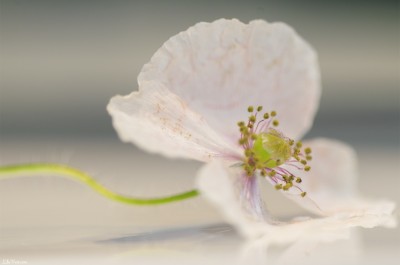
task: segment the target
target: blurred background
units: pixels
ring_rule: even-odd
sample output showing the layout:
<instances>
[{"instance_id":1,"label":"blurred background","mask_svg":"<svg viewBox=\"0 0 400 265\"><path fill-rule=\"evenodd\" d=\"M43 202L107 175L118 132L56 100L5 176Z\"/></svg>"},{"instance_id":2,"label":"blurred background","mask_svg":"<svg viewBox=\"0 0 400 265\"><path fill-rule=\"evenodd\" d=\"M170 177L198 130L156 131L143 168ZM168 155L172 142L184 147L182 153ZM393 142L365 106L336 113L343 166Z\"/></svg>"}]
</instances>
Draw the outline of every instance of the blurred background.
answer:
<instances>
[{"instance_id":1,"label":"blurred background","mask_svg":"<svg viewBox=\"0 0 400 265\"><path fill-rule=\"evenodd\" d=\"M147 154L118 140L105 108L110 98L116 94L127 94L137 89L136 78L141 68L168 38L201 21L212 21L219 18L237 18L244 22L256 19L287 22L318 51L322 74L323 90L320 109L308 138L319 136L334 138L350 143L358 151L360 162L360 190L369 197L388 198L396 201L400 200L397 190L400 172L400 66L399 1L270 1L266 0L230 1L215 0L194 1L182 0L158 1L42 1L0 0L0 164L41 161L67 163L92 173L105 185L123 193L139 195L158 195L190 188L194 182L193 176L201 164L193 162L173 161ZM111 237L144 228L150 229L209 223L221 220L216 211L201 199L177 205L138 209L109 202L68 180L49 178L26 179L0 181L0 252L6 253L8 257L21 257L32 261L48 254L51 243L75 240L84 233L87 238ZM375 251L369 262L394 255L393 249L399 246L399 230L374 229L362 232L362 242ZM283 199L281 204L272 208L278 215L282 208L297 210ZM58 248L61 257L73 249L75 245ZM128 227L122 233L118 227ZM83 249L92 249L86 245Z\"/></svg>"},{"instance_id":2,"label":"blurred background","mask_svg":"<svg viewBox=\"0 0 400 265\"><path fill-rule=\"evenodd\" d=\"M364 125L357 137L360 141L398 144L399 102L399 18L398 1L220 1L95 1L35 1L1 0L1 99L0 110L2 135L30 134L73 135L115 135L105 108L108 101L114 94L126 94L137 88L136 78L141 68L167 39L200 21L212 21L219 18L237 18L244 22L258 18L270 21L283 21L291 25L318 51L322 70L323 91L321 105L314 131L329 128L323 134L347 140L343 128Z\"/></svg>"}]
</instances>

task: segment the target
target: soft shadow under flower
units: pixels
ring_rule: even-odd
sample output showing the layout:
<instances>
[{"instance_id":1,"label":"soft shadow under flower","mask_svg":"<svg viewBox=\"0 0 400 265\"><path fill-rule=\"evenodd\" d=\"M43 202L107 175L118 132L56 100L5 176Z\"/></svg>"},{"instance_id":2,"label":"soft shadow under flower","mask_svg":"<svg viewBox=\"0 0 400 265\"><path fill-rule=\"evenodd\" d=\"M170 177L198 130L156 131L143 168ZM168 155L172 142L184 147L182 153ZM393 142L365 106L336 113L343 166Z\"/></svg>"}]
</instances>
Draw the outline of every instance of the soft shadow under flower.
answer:
<instances>
[{"instance_id":1,"label":"soft shadow under flower","mask_svg":"<svg viewBox=\"0 0 400 265\"><path fill-rule=\"evenodd\" d=\"M127 96L117 96L111 99L107 109L113 118L113 124L122 140L133 143L150 152L159 153L168 157L195 159L206 163L198 174L197 183L202 195L221 209L228 222L235 226L240 233L251 242L267 247L273 244L287 244L300 240L329 241L346 237L351 227L359 226L369 228L377 226L393 227L395 222L392 216L395 204L385 201L372 202L363 199L357 194L356 183L357 174L356 159L353 150L344 144L333 140L319 139L303 143L299 141L311 126L319 103L320 91L319 69L315 52L293 29L282 23L269 23L259 20L244 24L237 20L221 19L211 23L200 23L169 39L154 55L149 63L144 66L138 78L139 90ZM265 210L258 187L266 179L284 194L306 209L322 217L316 218L297 218L289 222L278 222ZM262 108L270 110L260 118Z\"/></svg>"}]
</instances>

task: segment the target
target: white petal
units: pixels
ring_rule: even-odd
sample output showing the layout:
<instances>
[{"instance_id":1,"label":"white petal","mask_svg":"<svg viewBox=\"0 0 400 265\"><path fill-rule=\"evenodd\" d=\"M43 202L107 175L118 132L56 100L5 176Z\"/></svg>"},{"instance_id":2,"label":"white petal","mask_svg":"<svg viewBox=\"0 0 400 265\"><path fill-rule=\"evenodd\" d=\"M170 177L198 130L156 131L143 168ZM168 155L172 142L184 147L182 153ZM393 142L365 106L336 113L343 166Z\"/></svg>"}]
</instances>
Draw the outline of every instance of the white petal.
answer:
<instances>
[{"instance_id":1,"label":"white petal","mask_svg":"<svg viewBox=\"0 0 400 265\"><path fill-rule=\"evenodd\" d=\"M151 81L159 82L183 99L187 104L189 108L201 114L213 128L227 136L236 143L238 136L236 124L238 120L247 120L246 108L250 105L263 105L265 111L277 110L282 130L288 137L297 139L307 131L311 125L319 102L320 92L319 69L315 52L293 29L282 23L270 23L260 20L252 21L247 25L235 19L231 20L221 19L211 23L199 23L185 31L169 39L154 55L149 63L144 66L138 78L139 90L143 90L146 82Z\"/></svg>"},{"instance_id":2,"label":"white petal","mask_svg":"<svg viewBox=\"0 0 400 265\"><path fill-rule=\"evenodd\" d=\"M253 214L259 210L251 206L243 201L243 190L239 190L243 187L240 180L240 173L237 168L232 168L218 160L215 160L202 167L197 177L197 185L203 196L222 209L227 221L233 224L239 229L241 233L247 236L256 236L258 223L261 229L264 229L264 222L268 217L266 212L262 214L264 218L259 218L260 214ZM254 195L259 197L252 199L262 200L258 193Z\"/></svg>"},{"instance_id":3,"label":"white petal","mask_svg":"<svg viewBox=\"0 0 400 265\"><path fill-rule=\"evenodd\" d=\"M220 161L213 161L203 167L199 173L197 183L202 195L217 207L218 207L228 222L236 227L239 232L255 244L261 244L265 247L277 244L289 244L301 240L309 242L327 242L348 237L350 228L358 226L368 228L379 226L393 227L396 224L392 214L394 209L394 204L390 202L379 202L364 204L364 206L351 211L337 212L328 217L312 219L313 218L298 218L290 222L284 223L257 220L248 215L247 210L241 206L240 198L235 191L236 188L229 171Z\"/></svg>"},{"instance_id":4,"label":"white petal","mask_svg":"<svg viewBox=\"0 0 400 265\"><path fill-rule=\"evenodd\" d=\"M303 207L317 214L327 215L331 212L348 208L352 201L358 200L357 181L358 175L357 158L354 150L349 146L339 141L320 138L310 141L304 142L304 146L312 147L312 160L308 162L311 167L311 171L307 172L298 170L291 167L286 167L291 172L302 178L302 183L297 185L308 193L305 198L288 192L283 193Z\"/></svg>"},{"instance_id":5,"label":"white petal","mask_svg":"<svg viewBox=\"0 0 400 265\"><path fill-rule=\"evenodd\" d=\"M366 208L354 209L350 212L339 212L333 215L326 217L313 219L311 218L298 218L290 222L275 226L275 229L272 229L270 224L265 224L269 229L269 231L261 236L258 240L263 241L264 246L269 246L275 244L289 244L300 240L310 242L329 242L341 239L345 239L349 237L350 228L358 227L371 228L378 226L383 226L389 228L395 227L396 223L395 219L393 216L394 204L390 202L378 202L369 204Z\"/></svg>"},{"instance_id":6,"label":"white petal","mask_svg":"<svg viewBox=\"0 0 400 265\"><path fill-rule=\"evenodd\" d=\"M158 153L171 157L189 158L203 161L207 161L214 157L223 157L229 160L236 155L240 155L238 148L228 143L212 130L203 117L192 111L183 100L171 92L159 83L153 82L148 82L142 85L142 89L127 96L116 96L112 98L107 108L113 119L113 124L119 135L123 141L134 143L146 151Z\"/></svg>"}]
</instances>

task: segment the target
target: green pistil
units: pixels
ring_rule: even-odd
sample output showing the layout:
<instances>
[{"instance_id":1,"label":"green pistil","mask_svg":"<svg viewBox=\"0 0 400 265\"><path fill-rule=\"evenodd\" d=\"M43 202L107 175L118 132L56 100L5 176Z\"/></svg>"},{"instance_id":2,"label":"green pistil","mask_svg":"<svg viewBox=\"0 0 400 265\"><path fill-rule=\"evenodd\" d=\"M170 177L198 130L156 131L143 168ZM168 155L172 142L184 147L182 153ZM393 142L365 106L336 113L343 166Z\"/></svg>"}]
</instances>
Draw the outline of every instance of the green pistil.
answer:
<instances>
[{"instance_id":1,"label":"green pistil","mask_svg":"<svg viewBox=\"0 0 400 265\"><path fill-rule=\"evenodd\" d=\"M291 157L291 150L287 140L281 137L271 130L271 132L258 134L253 146L253 150L256 158L265 166L263 167L273 168L283 164Z\"/></svg>"}]
</instances>

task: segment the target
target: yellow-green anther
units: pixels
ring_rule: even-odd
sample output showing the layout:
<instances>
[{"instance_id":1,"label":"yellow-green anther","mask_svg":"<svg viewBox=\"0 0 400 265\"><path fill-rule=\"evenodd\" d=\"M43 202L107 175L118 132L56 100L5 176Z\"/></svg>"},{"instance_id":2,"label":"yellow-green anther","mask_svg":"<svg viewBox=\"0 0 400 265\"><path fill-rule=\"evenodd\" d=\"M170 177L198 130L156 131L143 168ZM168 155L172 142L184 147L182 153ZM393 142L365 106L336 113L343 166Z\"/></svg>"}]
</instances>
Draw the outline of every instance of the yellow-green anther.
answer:
<instances>
[{"instance_id":1,"label":"yellow-green anther","mask_svg":"<svg viewBox=\"0 0 400 265\"><path fill-rule=\"evenodd\" d=\"M253 106L249 106L248 108L248 112L253 112L254 111L254 107Z\"/></svg>"},{"instance_id":2,"label":"yellow-green anther","mask_svg":"<svg viewBox=\"0 0 400 265\"><path fill-rule=\"evenodd\" d=\"M250 149L246 149L245 152L245 156L248 157L252 155L252 151Z\"/></svg>"},{"instance_id":3,"label":"yellow-green anther","mask_svg":"<svg viewBox=\"0 0 400 265\"><path fill-rule=\"evenodd\" d=\"M262 106L258 106L257 109L257 111L260 111L264 108Z\"/></svg>"}]
</instances>

